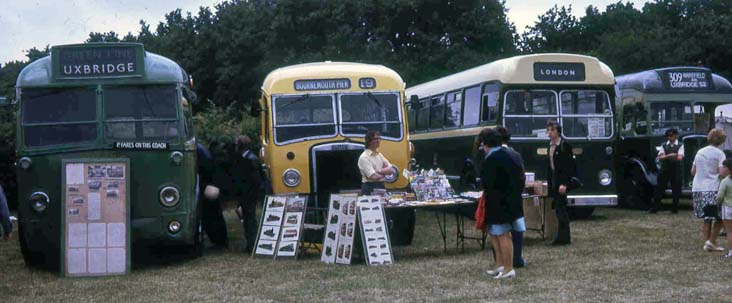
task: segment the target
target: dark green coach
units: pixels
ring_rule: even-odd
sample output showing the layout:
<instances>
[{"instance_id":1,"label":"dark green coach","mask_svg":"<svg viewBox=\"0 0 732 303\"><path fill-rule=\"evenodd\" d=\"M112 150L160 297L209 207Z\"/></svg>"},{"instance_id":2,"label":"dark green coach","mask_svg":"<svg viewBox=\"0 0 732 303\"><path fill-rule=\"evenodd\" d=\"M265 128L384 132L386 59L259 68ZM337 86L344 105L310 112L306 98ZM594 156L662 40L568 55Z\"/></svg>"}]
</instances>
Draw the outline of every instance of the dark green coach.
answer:
<instances>
[{"instance_id":1,"label":"dark green coach","mask_svg":"<svg viewBox=\"0 0 732 303\"><path fill-rule=\"evenodd\" d=\"M135 247L180 245L195 255L201 252L200 210L196 190L197 181L195 143L192 126L191 102L195 98L190 89L190 79L181 67L170 59L145 51L141 43L92 43L56 46L51 49L51 55L33 62L21 71L16 83L18 208L20 245L26 264L43 265L51 269L59 269L59 255L62 248L62 161L85 159L116 159L129 162L129 220L131 245Z\"/></svg>"}]
</instances>

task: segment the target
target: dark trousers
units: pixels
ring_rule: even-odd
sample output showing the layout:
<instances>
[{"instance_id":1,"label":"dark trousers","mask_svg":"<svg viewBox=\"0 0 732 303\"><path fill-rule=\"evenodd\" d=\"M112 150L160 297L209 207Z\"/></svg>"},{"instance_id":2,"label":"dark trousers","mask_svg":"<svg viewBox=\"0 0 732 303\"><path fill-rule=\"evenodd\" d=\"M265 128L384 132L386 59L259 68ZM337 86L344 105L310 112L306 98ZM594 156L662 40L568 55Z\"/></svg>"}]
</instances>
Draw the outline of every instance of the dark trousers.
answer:
<instances>
[{"instance_id":1,"label":"dark trousers","mask_svg":"<svg viewBox=\"0 0 732 303\"><path fill-rule=\"evenodd\" d=\"M248 254L253 251L257 236L258 227L258 223L256 217L256 199L240 203L242 213L243 233L245 251L244 252Z\"/></svg>"},{"instance_id":2,"label":"dark trousers","mask_svg":"<svg viewBox=\"0 0 732 303\"><path fill-rule=\"evenodd\" d=\"M558 190L554 195L553 199L554 199L553 203L558 222L558 229L556 237L553 242L557 244L567 244L571 243L570 219L569 218L567 206L567 196L563 194L558 193Z\"/></svg>"},{"instance_id":3,"label":"dark trousers","mask_svg":"<svg viewBox=\"0 0 732 303\"><path fill-rule=\"evenodd\" d=\"M361 188L361 195L371 195L374 189L385 189L385 183L383 182L363 182Z\"/></svg>"},{"instance_id":4,"label":"dark trousers","mask_svg":"<svg viewBox=\"0 0 732 303\"><path fill-rule=\"evenodd\" d=\"M523 232L519 232L513 231L511 233L512 236L513 248L514 255L513 253L513 265L519 267L523 266L524 265L524 261L522 255Z\"/></svg>"},{"instance_id":5,"label":"dark trousers","mask_svg":"<svg viewBox=\"0 0 732 303\"><path fill-rule=\"evenodd\" d=\"M222 212L222 211L219 199L212 201L203 198L202 203L202 226L212 243L217 246L228 247L228 236L226 224Z\"/></svg>"},{"instance_id":6,"label":"dark trousers","mask_svg":"<svg viewBox=\"0 0 732 303\"><path fill-rule=\"evenodd\" d=\"M672 194L672 206L671 210L676 211L679 203L679 199L681 191L681 174L678 169L670 169L666 170L663 170L659 173L658 178L658 183L655 189L654 200L651 210L659 210L661 206L661 200L669 183L671 184Z\"/></svg>"}]
</instances>

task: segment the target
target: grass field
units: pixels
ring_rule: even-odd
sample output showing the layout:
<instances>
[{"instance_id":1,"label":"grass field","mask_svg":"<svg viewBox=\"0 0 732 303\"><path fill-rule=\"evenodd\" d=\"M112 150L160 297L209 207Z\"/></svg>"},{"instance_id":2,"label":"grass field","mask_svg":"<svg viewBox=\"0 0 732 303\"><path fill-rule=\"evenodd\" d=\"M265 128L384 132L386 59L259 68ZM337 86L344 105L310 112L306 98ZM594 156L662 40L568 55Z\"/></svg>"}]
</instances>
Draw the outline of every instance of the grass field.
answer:
<instances>
[{"instance_id":1,"label":"grass field","mask_svg":"<svg viewBox=\"0 0 732 303\"><path fill-rule=\"evenodd\" d=\"M463 253L456 249L454 238L448 238L448 251L444 254L437 224L432 213L419 211L413 246L394 248L396 264L382 267L368 267L362 264L347 266L322 264L314 253L295 261L253 259L236 251L239 244L239 227L232 211L226 212L233 246L229 251L210 253L199 259L173 261L164 265L152 265L134 269L130 275L98 278L60 278L57 274L24 266L17 240L0 243L0 302L75 302L98 301L139 302L168 301L202 302L236 301L241 302L365 302L476 302L480 301L519 302L732 302L732 261L721 259L721 253L703 252L699 220L693 218L688 207L675 215L665 212L650 216L646 212L614 209L597 209L591 219L572 223L573 245L557 247L546 246L535 232L527 231L524 251L527 267L518 270L516 279L497 281L482 274L492 263L491 257L475 242L467 242ZM454 218L448 217L448 235L454 235Z\"/></svg>"}]
</instances>

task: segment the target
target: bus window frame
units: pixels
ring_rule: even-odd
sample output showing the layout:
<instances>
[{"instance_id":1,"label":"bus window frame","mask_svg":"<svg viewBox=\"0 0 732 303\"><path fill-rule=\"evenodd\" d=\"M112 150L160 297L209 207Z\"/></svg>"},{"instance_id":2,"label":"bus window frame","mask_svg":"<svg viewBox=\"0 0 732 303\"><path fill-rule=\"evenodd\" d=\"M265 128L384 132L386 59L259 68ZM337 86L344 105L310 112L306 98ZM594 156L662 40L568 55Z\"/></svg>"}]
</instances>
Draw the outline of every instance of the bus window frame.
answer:
<instances>
[{"instance_id":1,"label":"bus window frame","mask_svg":"<svg viewBox=\"0 0 732 303\"><path fill-rule=\"evenodd\" d=\"M500 109L502 124L506 126L506 117L519 118L532 118L536 117L540 118L543 117L547 118L547 122L551 118L556 118L555 122L558 121L560 116L559 113L559 96L555 90L545 89L509 89L504 91L503 98L499 100L498 105L501 106L501 111ZM550 92L555 95L555 103L556 115L506 115L505 112L506 108L505 103L507 95L512 92L521 92L524 91L541 91ZM519 140L546 141L548 137L543 137L539 136L535 137L529 137L523 136L516 134L512 134L511 138ZM564 134L561 135L564 137Z\"/></svg>"},{"instance_id":2,"label":"bus window frame","mask_svg":"<svg viewBox=\"0 0 732 303\"><path fill-rule=\"evenodd\" d=\"M405 109L407 114L407 118L406 123L410 134L415 133L417 128L417 111L411 103L405 103ZM410 117L413 117L414 121L414 126L410 125Z\"/></svg>"},{"instance_id":3,"label":"bus window frame","mask_svg":"<svg viewBox=\"0 0 732 303\"><path fill-rule=\"evenodd\" d=\"M559 90L558 95L557 104L559 108L558 110L559 120L560 125L565 125L563 120L565 116L569 118L595 118L599 117L604 118L610 118L611 120L610 127L611 131L609 136L601 137L583 137L565 136L566 132L562 132L562 137L569 139L597 139L601 140L606 139L611 139L615 134L614 124L616 123L615 119L613 114L614 110L612 106L612 99L611 101L610 96L606 91L598 89L571 89L567 90ZM566 115L562 113L562 102L561 98L563 93L568 92L578 92L581 91L588 91L601 92L605 94L607 102L609 106L609 114L566 114Z\"/></svg>"},{"instance_id":4,"label":"bus window frame","mask_svg":"<svg viewBox=\"0 0 732 303\"><path fill-rule=\"evenodd\" d=\"M103 140L103 126L100 122L100 117L104 114L102 106L101 85L97 84L88 84L84 85L56 87L52 86L42 87L20 87L16 88L16 93L18 105L18 116L17 121L20 131L19 142L18 146L22 146L26 150L30 151L51 150L59 150L73 148L86 148L97 145ZM24 117L23 112L23 102L25 102L23 95L23 90L34 89L71 89L82 89L86 88L94 93L96 110L95 113L95 120L67 122L47 122L27 123L23 122ZM96 129L97 134L94 140L49 145L33 146L27 145L25 141L26 126L42 126L61 125L63 124L94 124Z\"/></svg>"},{"instance_id":5,"label":"bus window frame","mask_svg":"<svg viewBox=\"0 0 732 303\"><path fill-rule=\"evenodd\" d=\"M386 136L382 133L381 138L390 140L391 141L401 141L404 137L402 114L402 99L399 91L379 91L375 92L367 91L369 92L374 95L396 95L398 121L363 122L351 122L343 123L342 96L359 95L363 95L366 91L355 91L353 92L346 92L336 93L337 105L337 118L336 123L337 133L343 137L354 138L360 138L365 137L365 134L347 134L343 132L343 125L346 124L350 125L355 124L376 124L395 123L399 123L402 127L399 128L399 137L397 138Z\"/></svg>"},{"instance_id":6,"label":"bus window frame","mask_svg":"<svg viewBox=\"0 0 732 303\"><path fill-rule=\"evenodd\" d=\"M420 99L419 102L420 106L419 107L416 111L417 115L416 118L417 118L415 130L416 133L422 133L429 132L430 120L430 106L429 106L432 98L431 97L427 97L427 98ZM426 109L427 118L425 123L426 123L424 128L421 128L419 123L419 119L421 115L419 111L421 110L425 110Z\"/></svg>"},{"instance_id":7,"label":"bus window frame","mask_svg":"<svg viewBox=\"0 0 732 303\"><path fill-rule=\"evenodd\" d=\"M109 143L122 141L149 142L161 142L178 143L185 136L179 131L175 138L171 137L170 139L151 138L107 138L106 123L114 123L137 122L141 123L146 122L176 122L177 127L181 130L181 123L185 123L182 119L183 114L182 97L182 88L181 84L161 83L163 84L148 83L150 84L134 85L117 84L111 85L100 85L98 93L101 104L101 115L99 119L102 142ZM176 90L178 99L174 102L176 115L175 119L171 118L137 119L129 119L107 120L106 115L106 92L108 88L139 88L142 87L172 87ZM185 131L185 124L182 129ZM192 103L188 105L192 108Z\"/></svg>"},{"instance_id":8,"label":"bus window frame","mask_svg":"<svg viewBox=\"0 0 732 303\"><path fill-rule=\"evenodd\" d=\"M460 88L460 89L449 91L443 94L444 98L443 120L443 124L442 129L455 129L463 127L463 104L464 96L463 92L464 88ZM447 109L451 107L447 105L452 104L453 103L459 103L460 107L460 112L458 116L458 120L455 126L446 126L447 118L448 116ZM452 102L449 101L449 96L454 94L454 98ZM459 95L461 100L455 101Z\"/></svg>"},{"instance_id":9,"label":"bus window frame","mask_svg":"<svg viewBox=\"0 0 732 303\"><path fill-rule=\"evenodd\" d=\"M271 96L272 102L272 121L273 141L276 146L282 146L304 141L321 139L337 137L339 132L338 129L338 117L336 99L336 93L306 93L311 96L326 96L330 97L333 111L333 120L334 132L332 135L314 136L310 136L287 141L282 142L278 142L275 134L277 126L276 109L275 103L277 98L284 97L304 96L305 94L300 93L296 94L277 94ZM313 126L332 125L329 123L312 123L308 124L301 124L281 126L279 127L292 127Z\"/></svg>"},{"instance_id":10,"label":"bus window frame","mask_svg":"<svg viewBox=\"0 0 732 303\"><path fill-rule=\"evenodd\" d=\"M471 127L480 125L485 121L481 121L482 108L483 86L484 85L479 84L470 86L461 89L463 94L462 100L461 127ZM465 110L467 103L467 97L466 97L468 89L478 89L478 115L475 123L465 124L465 116L466 112Z\"/></svg>"},{"instance_id":11,"label":"bus window frame","mask_svg":"<svg viewBox=\"0 0 732 303\"><path fill-rule=\"evenodd\" d=\"M696 102L692 100L683 100L661 101L657 101L646 101L647 105L646 112L647 129L647 133L652 136L657 136L659 135L664 136L665 131L662 133L656 133L653 126L654 123L660 123L657 121L653 120L653 107L652 109L653 104L684 103L689 104L691 108L692 119L688 121L686 120L673 120L673 123L677 123L681 121L686 121L691 123L692 131L688 132L682 132L680 126L677 124L670 128L675 128L679 133L679 135L683 135L690 134L694 133L693 129L694 127L694 109ZM668 122L660 122L663 123L670 123Z\"/></svg>"},{"instance_id":12,"label":"bus window frame","mask_svg":"<svg viewBox=\"0 0 732 303\"><path fill-rule=\"evenodd\" d=\"M429 119L428 127L425 131L439 131L445 129L444 123L445 125L446 107L446 93L440 93L442 94L435 95L428 98L429 102L429 116L428 121ZM439 127L433 127L432 123L433 113L433 108L439 108L440 106L442 109L442 113L441 118L442 120ZM442 103L435 106L433 103L436 100Z\"/></svg>"},{"instance_id":13,"label":"bus window frame","mask_svg":"<svg viewBox=\"0 0 732 303\"><path fill-rule=\"evenodd\" d=\"M477 125L483 125L496 124L499 119L499 115L503 119L502 111L505 106L501 106L501 86L496 82L491 82L487 83L480 84L480 111L478 119L479 121ZM483 115L485 110L489 108L489 106L484 106L483 102L483 98L495 92L496 98L496 115L491 119L487 120L483 120ZM495 88L495 90L487 90L490 88Z\"/></svg>"},{"instance_id":14,"label":"bus window frame","mask_svg":"<svg viewBox=\"0 0 732 303\"><path fill-rule=\"evenodd\" d=\"M263 132L263 138L264 144L268 144L270 141L270 134L269 129L275 130L274 129L273 125L270 129L269 120L270 122L270 117L268 107L268 97L263 92L262 96L261 101L264 106L262 106L262 113L261 113L264 125Z\"/></svg>"}]
</instances>

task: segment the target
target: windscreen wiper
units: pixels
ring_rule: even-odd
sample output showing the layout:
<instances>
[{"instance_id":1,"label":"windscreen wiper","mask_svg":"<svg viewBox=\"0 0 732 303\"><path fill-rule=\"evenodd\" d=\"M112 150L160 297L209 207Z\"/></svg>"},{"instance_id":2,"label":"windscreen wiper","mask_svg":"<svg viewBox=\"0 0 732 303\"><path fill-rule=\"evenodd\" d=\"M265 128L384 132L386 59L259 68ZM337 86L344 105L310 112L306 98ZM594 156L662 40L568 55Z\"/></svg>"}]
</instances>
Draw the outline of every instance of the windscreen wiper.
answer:
<instances>
[{"instance_id":1,"label":"windscreen wiper","mask_svg":"<svg viewBox=\"0 0 732 303\"><path fill-rule=\"evenodd\" d=\"M299 103L303 101L311 99L310 98L310 94L306 94L302 96L289 103L281 107L284 108L288 107L297 103Z\"/></svg>"},{"instance_id":2,"label":"windscreen wiper","mask_svg":"<svg viewBox=\"0 0 732 303\"><path fill-rule=\"evenodd\" d=\"M384 107L378 99L370 92L365 92L364 95L368 97L371 100L376 103L379 107L379 108L383 108Z\"/></svg>"}]
</instances>

